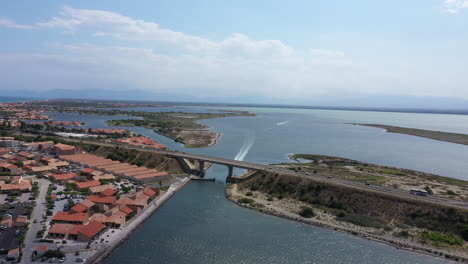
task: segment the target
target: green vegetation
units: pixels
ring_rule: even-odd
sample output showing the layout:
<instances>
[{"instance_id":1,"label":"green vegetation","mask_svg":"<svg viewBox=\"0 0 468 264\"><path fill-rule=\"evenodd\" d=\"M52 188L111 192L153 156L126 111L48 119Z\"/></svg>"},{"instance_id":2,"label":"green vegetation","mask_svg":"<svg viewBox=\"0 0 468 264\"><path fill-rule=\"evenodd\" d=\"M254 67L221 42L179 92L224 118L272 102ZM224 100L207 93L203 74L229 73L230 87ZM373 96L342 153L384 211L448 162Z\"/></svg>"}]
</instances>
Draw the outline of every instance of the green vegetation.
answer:
<instances>
[{"instance_id":1,"label":"green vegetation","mask_svg":"<svg viewBox=\"0 0 468 264\"><path fill-rule=\"evenodd\" d=\"M428 186L427 185L424 189L429 195L433 195L433 190Z\"/></svg>"},{"instance_id":2,"label":"green vegetation","mask_svg":"<svg viewBox=\"0 0 468 264\"><path fill-rule=\"evenodd\" d=\"M253 199L247 198L239 198L237 201L242 204L253 204L255 201Z\"/></svg>"},{"instance_id":3,"label":"green vegetation","mask_svg":"<svg viewBox=\"0 0 468 264\"><path fill-rule=\"evenodd\" d=\"M454 191L450 190L447 190L447 194L450 195L457 195Z\"/></svg>"},{"instance_id":4,"label":"green vegetation","mask_svg":"<svg viewBox=\"0 0 468 264\"><path fill-rule=\"evenodd\" d=\"M198 121L208 119L228 117L247 116L254 116L254 114L242 111L232 111L224 113L194 113L172 112L145 112L123 111L116 110L108 111L101 110L92 112L95 114L109 114L113 115L117 114L122 115L135 116L143 119L136 119L114 120L107 121L107 124L111 126L125 126L130 127L134 126L143 127L154 130L155 132L182 143L187 147L205 147L210 145L218 135L211 131L209 131L207 126L198 123Z\"/></svg>"},{"instance_id":5,"label":"green vegetation","mask_svg":"<svg viewBox=\"0 0 468 264\"><path fill-rule=\"evenodd\" d=\"M398 237L404 238L408 238L410 235L408 231L406 230L401 230L403 231L395 232L394 231L393 236Z\"/></svg>"},{"instance_id":6,"label":"green vegetation","mask_svg":"<svg viewBox=\"0 0 468 264\"><path fill-rule=\"evenodd\" d=\"M364 215L353 213L345 213L341 211L341 212L337 214L337 220L349 222L360 226L376 228L380 229L385 227L385 223L375 218Z\"/></svg>"},{"instance_id":7,"label":"green vegetation","mask_svg":"<svg viewBox=\"0 0 468 264\"><path fill-rule=\"evenodd\" d=\"M423 238L430 240L436 245L444 244L461 246L462 244L463 246L463 240L451 234L445 234L437 232L423 232L422 235Z\"/></svg>"},{"instance_id":8,"label":"green vegetation","mask_svg":"<svg viewBox=\"0 0 468 264\"><path fill-rule=\"evenodd\" d=\"M128 186L122 186L121 188L124 193L129 193L127 192L131 191L132 187Z\"/></svg>"},{"instance_id":9,"label":"green vegetation","mask_svg":"<svg viewBox=\"0 0 468 264\"><path fill-rule=\"evenodd\" d=\"M300 210L299 215L305 218L310 218L315 216L315 213L311 207L310 207L305 206L301 207L301 212Z\"/></svg>"}]
</instances>

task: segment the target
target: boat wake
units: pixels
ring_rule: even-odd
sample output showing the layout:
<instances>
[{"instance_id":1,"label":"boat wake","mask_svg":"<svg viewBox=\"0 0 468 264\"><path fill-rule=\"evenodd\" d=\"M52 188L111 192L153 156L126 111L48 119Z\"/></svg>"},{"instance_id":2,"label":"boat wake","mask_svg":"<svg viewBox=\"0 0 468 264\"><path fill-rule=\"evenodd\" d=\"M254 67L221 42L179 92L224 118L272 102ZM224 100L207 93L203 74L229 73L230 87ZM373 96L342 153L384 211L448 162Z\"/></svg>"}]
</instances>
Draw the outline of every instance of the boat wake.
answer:
<instances>
[{"instance_id":1,"label":"boat wake","mask_svg":"<svg viewBox=\"0 0 468 264\"><path fill-rule=\"evenodd\" d=\"M255 141L255 133L252 131L248 131L250 132L246 133L243 144L238 153L235 157L234 159L239 161L243 161L246 156L249 152L252 146L254 145Z\"/></svg>"},{"instance_id":2,"label":"boat wake","mask_svg":"<svg viewBox=\"0 0 468 264\"><path fill-rule=\"evenodd\" d=\"M283 121L285 122L280 122L275 125L279 125L278 126L284 125L290 122L288 121Z\"/></svg>"}]
</instances>

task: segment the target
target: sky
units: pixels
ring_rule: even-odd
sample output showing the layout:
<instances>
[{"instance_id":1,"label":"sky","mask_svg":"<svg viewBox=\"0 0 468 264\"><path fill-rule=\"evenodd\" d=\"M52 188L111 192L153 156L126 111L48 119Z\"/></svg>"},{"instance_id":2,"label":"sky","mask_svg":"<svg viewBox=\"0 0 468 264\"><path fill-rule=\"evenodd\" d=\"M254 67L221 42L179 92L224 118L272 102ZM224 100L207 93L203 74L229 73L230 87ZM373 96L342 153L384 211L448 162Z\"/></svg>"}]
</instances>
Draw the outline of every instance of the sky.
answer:
<instances>
[{"instance_id":1,"label":"sky","mask_svg":"<svg viewBox=\"0 0 468 264\"><path fill-rule=\"evenodd\" d=\"M0 95L68 96L152 100L212 101L313 104L318 102L341 103L358 98L357 103L383 102L387 100L411 102L440 99L449 106L452 99L459 103L468 101L468 0L401 0L383 1L367 0L345 1L306 0L208 1L155 0L125 1L108 0L92 1L39 1L0 1Z\"/></svg>"}]
</instances>

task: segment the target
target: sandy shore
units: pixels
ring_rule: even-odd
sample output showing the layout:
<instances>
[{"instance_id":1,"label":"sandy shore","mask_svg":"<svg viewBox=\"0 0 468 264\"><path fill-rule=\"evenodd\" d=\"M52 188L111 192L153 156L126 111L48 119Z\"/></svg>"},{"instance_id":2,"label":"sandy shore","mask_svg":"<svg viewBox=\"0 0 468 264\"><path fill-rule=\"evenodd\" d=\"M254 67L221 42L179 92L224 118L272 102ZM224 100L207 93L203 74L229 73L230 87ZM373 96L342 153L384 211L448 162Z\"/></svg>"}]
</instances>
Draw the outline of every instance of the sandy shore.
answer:
<instances>
[{"instance_id":1,"label":"sandy shore","mask_svg":"<svg viewBox=\"0 0 468 264\"><path fill-rule=\"evenodd\" d=\"M264 213L316 226L355 235L369 240L387 244L396 247L396 249L400 249L414 252L459 262L468 263L468 256L462 256L456 252L450 252L439 249L432 248L406 240L387 235L378 235L366 231L366 228L357 228L349 224L341 222L339 225L337 222L329 221L332 219L327 219L322 215L316 218L304 218L282 207L272 205L272 203L264 199L244 195L237 190L237 184L231 184L226 187L225 192L226 198L240 206L255 210ZM262 205L256 207L240 203L236 200L241 197L252 199L256 203Z\"/></svg>"},{"instance_id":2,"label":"sandy shore","mask_svg":"<svg viewBox=\"0 0 468 264\"><path fill-rule=\"evenodd\" d=\"M178 191L184 187L190 180L189 178L184 178L179 181L171 185L169 189L154 200L152 201L150 205L145 208L145 210L138 215L134 217L131 221L127 223L123 230L117 236L113 237L109 243L101 246L92 256L86 260L86 264L103 263L106 258L110 256L115 249L116 249L129 238L131 234L137 230L150 216L166 202Z\"/></svg>"}]
</instances>

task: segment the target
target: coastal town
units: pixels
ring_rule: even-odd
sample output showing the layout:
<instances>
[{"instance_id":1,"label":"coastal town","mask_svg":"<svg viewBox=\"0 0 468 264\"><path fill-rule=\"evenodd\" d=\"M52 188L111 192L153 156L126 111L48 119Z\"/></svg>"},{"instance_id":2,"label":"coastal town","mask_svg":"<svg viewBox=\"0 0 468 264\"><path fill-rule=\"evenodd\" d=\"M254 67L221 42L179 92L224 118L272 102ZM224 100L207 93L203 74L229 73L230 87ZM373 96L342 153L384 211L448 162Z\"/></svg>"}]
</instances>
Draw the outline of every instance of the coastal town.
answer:
<instances>
[{"instance_id":1,"label":"coastal town","mask_svg":"<svg viewBox=\"0 0 468 264\"><path fill-rule=\"evenodd\" d=\"M55 262L60 263L101 263L150 216L175 193L191 180L217 181L213 178L204 178L206 170L213 164L227 166L227 183L224 193L228 199L240 206L289 219L335 230L392 245L399 249L405 249L467 263L466 244L468 226L464 225L466 213L466 181L431 174L336 157L306 154L290 154L291 163L264 165L240 160L172 150L157 141L134 132L150 128L161 136L190 130L194 138L201 138L206 131L216 134L207 128L196 125L194 120L235 116L170 112L139 112L91 108L85 110L76 102L69 108L59 101L51 103L33 101L29 103L0 103L0 197L1 207L0 261L11 263ZM176 136L174 140L188 147L205 147L211 144L192 144ZM106 116L98 123L86 118L73 119L79 115ZM234 168L246 169L246 174L234 176ZM133 117L136 119L114 119L113 110L121 118ZM58 111L63 111L66 115L57 115ZM448 211L453 217L445 218Z\"/></svg>"},{"instance_id":2,"label":"coastal town","mask_svg":"<svg viewBox=\"0 0 468 264\"><path fill-rule=\"evenodd\" d=\"M73 263L80 262L93 263L110 252L155 210L188 181L187 177L103 157L88 153L79 147L49 140L21 140L14 136L2 136L0 142L0 263L27 263L42 262ZM22 108L17 104L0 104L1 112L0 127L9 131L19 131L34 128L40 131L51 128L59 128L55 135L65 138L99 138L104 142L143 148L166 149L164 145L146 137L136 135L125 129L90 128L82 129L83 122L51 120L42 110L31 110ZM72 131L64 127L75 127Z\"/></svg>"}]
</instances>

